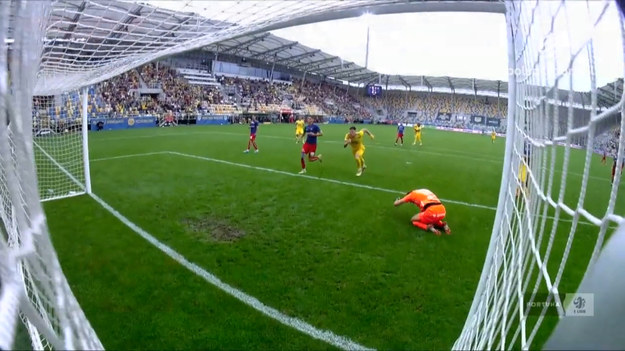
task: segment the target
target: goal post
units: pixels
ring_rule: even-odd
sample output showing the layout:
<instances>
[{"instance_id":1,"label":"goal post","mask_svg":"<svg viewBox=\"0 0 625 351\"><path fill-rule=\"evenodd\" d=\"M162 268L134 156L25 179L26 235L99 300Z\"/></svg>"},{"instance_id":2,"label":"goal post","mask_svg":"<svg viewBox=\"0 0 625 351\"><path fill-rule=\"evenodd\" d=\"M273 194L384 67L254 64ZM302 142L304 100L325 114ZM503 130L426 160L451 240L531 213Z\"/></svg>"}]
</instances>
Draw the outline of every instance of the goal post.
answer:
<instances>
[{"instance_id":1,"label":"goal post","mask_svg":"<svg viewBox=\"0 0 625 351\"><path fill-rule=\"evenodd\" d=\"M0 350L13 350L18 327L22 324L33 349L104 349L78 303L63 273L51 241L41 200L70 196L86 191L85 180L88 176L83 165L84 150L80 117L70 123L51 118L51 112L60 101L64 101L62 96L33 96L50 8L49 2L14 0L0 2Z\"/></svg>"},{"instance_id":2,"label":"goal post","mask_svg":"<svg viewBox=\"0 0 625 351\"><path fill-rule=\"evenodd\" d=\"M88 134L89 112L94 111L95 106L89 104L89 99L93 97L88 87L50 96L34 96L33 101L33 141L39 188L39 194L42 201L46 201L79 195L91 192L91 188L88 146Z\"/></svg>"},{"instance_id":3,"label":"goal post","mask_svg":"<svg viewBox=\"0 0 625 351\"><path fill-rule=\"evenodd\" d=\"M89 108L88 99L89 93L88 87L83 87L81 90L82 107L81 116L82 124L81 128L82 136L82 148L84 179L85 179L84 188L87 194L92 194L91 183L90 167L89 154L89 140L88 136L89 126Z\"/></svg>"},{"instance_id":4,"label":"goal post","mask_svg":"<svg viewBox=\"0 0 625 351\"><path fill-rule=\"evenodd\" d=\"M490 241L481 275L468 316L453 349L522 349L539 348L547 340L552 327L562 321L564 325L584 325L580 320L571 324L571 319L583 318L593 311L581 301L592 302L592 296L603 296L600 284L578 286L584 277L596 276L595 263L605 253L614 255L613 246L619 242L609 240L624 221L615 211L623 211L623 201L617 201L622 166L625 155L625 122L623 80L625 73L623 16L614 1L565 2L561 1L515 1L505 1L509 67L507 138L498 204ZM609 165L602 165L596 153L598 149L610 155ZM561 331L555 339L550 340L549 347L564 347ZM611 139L618 133L617 148L601 144L601 140ZM601 348L601 342L596 338L584 345L588 348ZM614 174L612 184L609 174L614 158ZM617 334L606 345L622 338ZM612 323L625 323L624 316ZM600 88L613 83L614 89ZM603 171L604 177L596 176L598 170ZM584 323L592 325L593 319L589 318Z\"/></svg>"}]
</instances>

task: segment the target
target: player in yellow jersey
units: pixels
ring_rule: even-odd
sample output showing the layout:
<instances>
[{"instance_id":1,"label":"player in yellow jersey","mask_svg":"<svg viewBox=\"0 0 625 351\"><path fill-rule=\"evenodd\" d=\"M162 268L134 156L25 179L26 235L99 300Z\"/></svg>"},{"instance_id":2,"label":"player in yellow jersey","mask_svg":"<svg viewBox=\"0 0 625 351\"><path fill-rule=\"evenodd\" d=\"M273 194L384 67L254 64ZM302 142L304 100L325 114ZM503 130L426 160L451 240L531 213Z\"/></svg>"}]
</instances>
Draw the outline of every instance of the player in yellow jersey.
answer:
<instances>
[{"instance_id":1,"label":"player in yellow jersey","mask_svg":"<svg viewBox=\"0 0 625 351\"><path fill-rule=\"evenodd\" d=\"M301 142L304 134L304 127L305 123L303 119L300 118L295 122L296 126L296 133L295 131L296 137L296 143L297 143Z\"/></svg>"},{"instance_id":2,"label":"player in yellow jersey","mask_svg":"<svg viewBox=\"0 0 625 351\"><path fill-rule=\"evenodd\" d=\"M365 147L363 142L363 138L366 133L371 139L374 139L374 136L371 132L364 128L357 132L356 127L352 126L349 131L345 136L344 147L351 145L353 155L356 161L358 169L356 176L361 176L363 171L366 169L366 166L364 158Z\"/></svg>"},{"instance_id":3,"label":"player in yellow jersey","mask_svg":"<svg viewBox=\"0 0 625 351\"><path fill-rule=\"evenodd\" d=\"M420 123L418 123L414 126L415 138L413 144L415 146L418 141L420 146L421 144L422 146L422 141L421 137L422 127Z\"/></svg>"},{"instance_id":4,"label":"player in yellow jersey","mask_svg":"<svg viewBox=\"0 0 625 351\"><path fill-rule=\"evenodd\" d=\"M526 141L524 148L523 156L520 163L519 168L519 172L518 176L521 184L517 187L516 192L516 197L518 197L522 194L528 195L527 194L529 187L528 171L528 167L530 160L530 146Z\"/></svg>"},{"instance_id":5,"label":"player in yellow jersey","mask_svg":"<svg viewBox=\"0 0 625 351\"><path fill-rule=\"evenodd\" d=\"M495 143L494 142L496 138L496 133L494 129L493 129L491 133L491 143Z\"/></svg>"}]
</instances>

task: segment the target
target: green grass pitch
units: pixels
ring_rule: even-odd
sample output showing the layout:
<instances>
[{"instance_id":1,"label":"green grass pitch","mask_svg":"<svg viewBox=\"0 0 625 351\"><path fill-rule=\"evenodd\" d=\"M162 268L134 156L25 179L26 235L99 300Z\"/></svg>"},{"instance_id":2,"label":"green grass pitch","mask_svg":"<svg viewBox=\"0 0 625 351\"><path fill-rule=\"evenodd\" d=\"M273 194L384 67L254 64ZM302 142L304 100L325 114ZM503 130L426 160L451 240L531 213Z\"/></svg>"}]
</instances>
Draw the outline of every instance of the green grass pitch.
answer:
<instances>
[{"instance_id":1,"label":"green grass pitch","mask_svg":"<svg viewBox=\"0 0 625 351\"><path fill-rule=\"evenodd\" d=\"M369 126L377 139L365 140L367 169L362 177L355 177L356 166L349 150L341 147L348 125L323 125L324 136L319 138L318 153L324 154L323 164L309 164L307 177L298 176L301 144L294 144L294 125L260 125L257 141L261 153L244 154L248 135L247 125L166 128L89 133L93 191L134 223L209 272L280 312L376 349L449 349L461 331L480 275L491 232L500 185L505 139L499 138L491 145L490 137L425 129L422 146L412 146L412 134L408 131L404 147L394 147L395 127ZM107 349L332 349L328 345L270 319L202 280L134 233L86 195L44 203L51 233L66 276L84 311ZM439 237L414 228L408 220L418 209L409 205L393 208L394 198L414 188L429 188L443 199L453 234ZM560 291L573 292L583 273L598 230L590 225L579 225ZM610 187L610 165L601 165L599 156L593 156L586 206L596 216L605 211ZM584 152L572 151L565 202L572 206L579 193ZM558 318L548 317L538 340L544 340ZM553 255L560 256L566 237L557 239ZM616 213L623 214L625 205L622 198L617 199ZM115 159L111 157L145 153L156 154ZM165 151L205 157L201 159L172 154ZM560 179L555 179L554 195L558 193ZM563 235L571 225L561 224ZM474 203L491 208L467 206ZM315 177L341 182L322 181Z\"/></svg>"}]
</instances>

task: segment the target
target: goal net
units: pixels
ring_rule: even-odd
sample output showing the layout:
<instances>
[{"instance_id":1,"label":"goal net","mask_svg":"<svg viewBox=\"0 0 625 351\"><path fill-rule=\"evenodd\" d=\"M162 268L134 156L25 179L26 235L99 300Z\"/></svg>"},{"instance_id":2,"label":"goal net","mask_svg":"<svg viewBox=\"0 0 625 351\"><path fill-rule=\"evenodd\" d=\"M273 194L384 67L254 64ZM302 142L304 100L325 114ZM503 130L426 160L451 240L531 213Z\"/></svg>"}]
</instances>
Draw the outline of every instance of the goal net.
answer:
<instances>
[{"instance_id":1,"label":"goal net","mask_svg":"<svg viewBox=\"0 0 625 351\"><path fill-rule=\"evenodd\" d=\"M49 8L46 2L28 1L0 1L0 126L0 237L0 350L29 347L36 349L102 349L101 344L78 304L63 274L50 239L40 199L57 197L84 190L79 184L85 180L79 160L81 140L80 132L72 129L63 119L55 119L51 116L44 116L43 109L56 106L54 102L44 98L33 98L33 91L41 52L43 35ZM23 343L14 344L16 334L27 335L29 346ZM42 176L39 182L44 188L40 198L36 168ZM58 172L64 169L65 175Z\"/></svg>"},{"instance_id":2,"label":"goal net","mask_svg":"<svg viewBox=\"0 0 625 351\"><path fill-rule=\"evenodd\" d=\"M361 11L368 7L417 4L403 0L305 1L212 1L165 1L65 0L43 1L15 0L0 2L0 123L7 127L0 130L0 349L10 349L21 316L34 348L81 349L103 348L68 286L52 246L40 201L75 195L90 191L85 122L92 102L92 92L84 89L157 59L244 35L253 35L240 49L266 38L264 31L295 23L303 18L322 19L323 15ZM568 304L563 292L575 292L584 272L596 260L615 225L621 224L623 205L617 196L624 153L623 96L623 22L613 1L506 1L509 44L510 79L506 153L497 213L483 271L467 321L453 349L528 348L537 340L546 340L544 324L555 324L549 308L531 309L533 302L558 302L554 314L564 317ZM618 159L613 185L597 174L606 172L594 152L595 145L616 132L614 156ZM602 70L613 67L619 70L612 81L602 81ZM620 34L615 39L601 40L616 27ZM605 54L606 45L617 51ZM616 65L604 60L617 57Z\"/></svg>"},{"instance_id":3,"label":"goal net","mask_svg":"<svg viewBox=\"0 0 625 351\"><path fill-rule=\"evenodd\" d=\"M94 91L90 89L85 97L85 90L73 91L52 96L34 96L33 101L32 120L34 153L37 170L39 193L40 197L43 201L83 194L87 191L87 183L89 182L87 148L86 144L87 138L83 133L83 100L87 96L87 106L85 112L89 115L94 108L92 104Z\"/></svg>"},{"instance_id":4,"label":"goal net","mask_svg":"<svg viewBox=\"0 0 625 351\"><path fill-rule=\"evenodd\" d=\"M509 52L509 102L504 166L497 211L490 243L481 277L469 315L453 349L519 349L540 348L553 328L560 320L592 315L593 291L577 291L580 281L600 255L602 249L623 219L620 215L625 209L622 197L618 193L625 148L625 120L623 116L623 85L624 67L623 18L615 1L506 1ZM613 160L615 173L611 184ZM600 344L595 344L587 347L600 348Z\"/></svg>"}]
</instances>

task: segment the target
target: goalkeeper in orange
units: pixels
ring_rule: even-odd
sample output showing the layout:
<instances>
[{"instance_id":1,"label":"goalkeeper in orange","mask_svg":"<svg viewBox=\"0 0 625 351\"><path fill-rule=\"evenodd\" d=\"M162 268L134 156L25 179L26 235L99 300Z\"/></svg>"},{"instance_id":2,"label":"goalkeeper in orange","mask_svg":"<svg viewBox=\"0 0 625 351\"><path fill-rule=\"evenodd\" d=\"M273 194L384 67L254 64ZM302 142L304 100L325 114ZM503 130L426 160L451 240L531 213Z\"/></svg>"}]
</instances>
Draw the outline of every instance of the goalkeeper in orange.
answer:
<instances>
[{"instance_id":1,"label":"goalkeeper in orange","mask_svg":"<svg viewBox=\"0 0 625 351\"><path fill-rule=\"evenodd\" d=\"M361 176L366 167L365 161L363 156L365 151L365 147L363 141L364 135L366 134L372 139L374 139L374 136L371 132L364 128L357 132L356 127L352 126L349 131L345 136L344 143L344 149L349 145L351 145L354 158L355 158L358 170L357 171L356 176Z\"/></svg>"},{"instance_id":2,"label":"goalkeeper in orange","mask_svg":"<svg viewBox=\"0 0 625 351\"><path fill-rule=\"evenodd\" d=\"M394 206L398 206L405 203L412 203L416 205L420 208L420 213L418 213L411 218L411 221L413 225L426 231L430 231L436 235L440 235L442 230L447 234L451 234L451 230L447 223L443 221L446 215L446 210L436 195L427 189L418 189L408 192L403 198L399 198L394 202Z\"/></svg>"}]
</instances>

